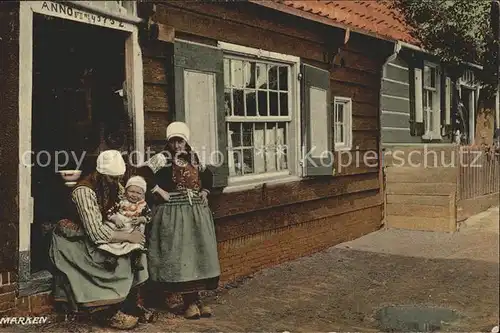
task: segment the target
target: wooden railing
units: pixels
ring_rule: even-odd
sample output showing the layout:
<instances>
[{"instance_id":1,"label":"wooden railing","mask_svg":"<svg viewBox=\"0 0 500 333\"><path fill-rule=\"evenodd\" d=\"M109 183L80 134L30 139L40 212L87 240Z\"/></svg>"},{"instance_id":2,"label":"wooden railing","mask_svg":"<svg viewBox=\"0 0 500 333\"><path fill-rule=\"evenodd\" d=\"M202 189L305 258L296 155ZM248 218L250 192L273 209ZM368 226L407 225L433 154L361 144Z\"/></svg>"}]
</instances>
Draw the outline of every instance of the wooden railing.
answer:
<instances>
[{"instance_id":1,"label":"wooden railing","mask_svg":"<svg viewBox=\"0 0 500 333\"><path fill-rule=\"evenodd\" d=\"M485 151L480 148L474 147L467 147L461 146L459 150L458 184L457 199L462 200L470 199L500 192L500 153L492 151Z\"/></svg>"}]
</instances>

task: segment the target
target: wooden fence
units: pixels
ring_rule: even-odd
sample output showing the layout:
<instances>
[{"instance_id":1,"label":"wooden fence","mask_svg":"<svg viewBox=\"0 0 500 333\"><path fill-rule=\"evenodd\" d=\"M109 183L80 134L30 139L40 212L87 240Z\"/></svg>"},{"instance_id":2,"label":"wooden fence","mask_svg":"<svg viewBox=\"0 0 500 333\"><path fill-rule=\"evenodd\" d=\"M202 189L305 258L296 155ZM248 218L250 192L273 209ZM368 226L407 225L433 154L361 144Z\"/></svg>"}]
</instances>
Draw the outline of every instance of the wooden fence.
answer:
<instances>
[{"instance_id":1,"label":"wooden fence","mask_svg":"<svg viewBox=\"0 0 500 333\"><path fill-rule=\"evenodd\" d=\"M500 190L500 153L492 151L488 152L475 147L459 147L459 161L457 181L457 221L462 221L471 216L487 209L492 206L496 206L500 203L498 197Z\"/></svg>"},{"instance_id":2,"label":"wooden fence","mask_svg":"<svg viewBox=\"0 0 500 333\"><path fill-rule=\"evenodd\" d=\"M461 147L459 156L461 161L459 167L457 199L460 200L470 199L500 192L500 154L492 151L486 152L480 149L473 147Z\"/></svg>"}]
</instances>

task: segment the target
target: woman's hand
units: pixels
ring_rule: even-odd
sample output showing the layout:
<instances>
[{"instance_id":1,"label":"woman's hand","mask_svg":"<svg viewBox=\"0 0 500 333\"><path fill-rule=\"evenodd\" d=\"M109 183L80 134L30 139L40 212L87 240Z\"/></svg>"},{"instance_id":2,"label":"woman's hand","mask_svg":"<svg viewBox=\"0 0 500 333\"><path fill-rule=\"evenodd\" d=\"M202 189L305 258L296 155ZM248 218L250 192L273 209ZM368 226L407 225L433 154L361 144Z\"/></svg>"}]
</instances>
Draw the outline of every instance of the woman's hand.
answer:
<instances>
[{"instance_id":1,"label":"woman's hand","mask_svg":"<svg viewBox=\"0 0 500 333\"><path fill-rule=\"evenodd\" d=\"M124 222L118 219L117 220L116 222L115 220L115 226L119 229L121 229L125 227L125 226Z\"/></svg>"},{"instance_id":2,"label":"woman's hand","mask_svg":"<svg viewBox=\"0 0 500 333\"><path fill-rule=\"evenodd\" d=\"M125 225L124 223L119 216L115 214L109 217L109 221L113 222L115 225L117 229L121 229L125 227Z\"/></svg>"},{"instance_id":3,"label":"woman's hand","mask_svg":"<svg viewBox=\"0 0 500 333\"><path fill-rule=\"evenodd\" d=\"M199 194L200 198L201 198L204 205L208 205L208 193L205 191L201 191Z\"/></svg>"},{"instance_id":4,"label":"woman's hand","mask_svg":"<svg viewBox=\"0 0 500 333\"><path fill-rule=\"evenodd\" d=\"M155 193L159 195L165 202L169 201L170 197L169 193L166 191L158 187L155 191Z\"/></svg>"},{"instance_id":5,"label":"woman's hand","mask_svg":"<svg viewBox=\"0 0 500 333\"><path fill-rule=\"evenodd\" d=\"M145 236L139 231L133 231L133 232L129 234L128 239L129 242L132 243L144 245L145 243Z\"/></svg>"},{"instance_id":6,"label":"woman's hand","mask_svg":"<svg viewBox=\"0 0 500 333\"><path fill-rule=\"evenodd\" d=\"M132 222L130 223L135 226L137 225L144 224L148 221L147 220L144 216L139 216L141 217L136 217L132 218L130 222Z\"/></svg>"}]
</instances>

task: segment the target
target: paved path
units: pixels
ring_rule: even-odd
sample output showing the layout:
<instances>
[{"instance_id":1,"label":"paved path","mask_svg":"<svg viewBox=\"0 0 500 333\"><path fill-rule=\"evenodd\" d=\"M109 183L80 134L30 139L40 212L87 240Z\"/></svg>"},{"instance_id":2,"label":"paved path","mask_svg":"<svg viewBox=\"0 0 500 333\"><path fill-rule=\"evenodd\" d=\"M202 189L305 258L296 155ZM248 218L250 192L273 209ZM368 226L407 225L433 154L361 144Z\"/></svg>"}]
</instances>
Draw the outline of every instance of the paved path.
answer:
<instances>
[{"instance_id":1,"label":"paved path","mask_svg":"<svg viewBox=\"0 0 500 333\"><path fill-rule=\"evenodd\" d=\"M191 321L162 314L157 323L139 326L135 331L142 332L163 332L167 331L186 332L257 332L262 331L289 332L378 331L377 310L387 305L400 305L439 306L458 311L461 319L442 330L449 331L490 331L492 327L498 324L499 292L499 253L499 208L493 208L468 220L458 233L451 234L394 230L382 230L348 243L344 243L312 256L300 259L259 273L239 287L225 291L211 300L215 313L214 318ZM73 323L59 323L46 326L42 331L103 332L110 330ZM21 331L36 331L26 327Z\"/></svg>"}]
</instances>

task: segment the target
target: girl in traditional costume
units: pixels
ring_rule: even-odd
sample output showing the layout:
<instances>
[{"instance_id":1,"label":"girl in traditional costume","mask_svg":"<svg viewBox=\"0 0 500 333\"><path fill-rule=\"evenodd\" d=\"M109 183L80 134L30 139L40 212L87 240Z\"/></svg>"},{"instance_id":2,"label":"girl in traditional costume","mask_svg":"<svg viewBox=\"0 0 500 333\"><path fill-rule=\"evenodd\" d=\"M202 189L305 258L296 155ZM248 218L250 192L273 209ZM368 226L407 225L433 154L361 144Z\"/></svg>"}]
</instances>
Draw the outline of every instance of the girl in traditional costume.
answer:
<instances>
[{"instance_id":1,"label":"girl in traditional costume","mask_svg":"<svg viewBox=\"0 0 500 333\"><path fill-rule=\"evenodd\" d=\"M184 305L184 314L186 318L193 319L212 315L211 309L200 302L199 291L217 289L220 273L217 246L213 217L207 201L212 185L212 174L209 169L201 165L198 156L194 153L189 145L190 132L186 124L181 122L173 122L168 126L166 136L168 143L164 152L154 155L138 172L148 181L148 189L153 195L154 206L148 245L148 263L151 282L160 284L166 292L182 294Z\"/></svg>"}]
</instances>

